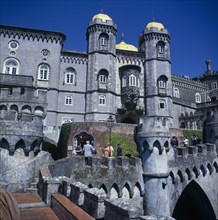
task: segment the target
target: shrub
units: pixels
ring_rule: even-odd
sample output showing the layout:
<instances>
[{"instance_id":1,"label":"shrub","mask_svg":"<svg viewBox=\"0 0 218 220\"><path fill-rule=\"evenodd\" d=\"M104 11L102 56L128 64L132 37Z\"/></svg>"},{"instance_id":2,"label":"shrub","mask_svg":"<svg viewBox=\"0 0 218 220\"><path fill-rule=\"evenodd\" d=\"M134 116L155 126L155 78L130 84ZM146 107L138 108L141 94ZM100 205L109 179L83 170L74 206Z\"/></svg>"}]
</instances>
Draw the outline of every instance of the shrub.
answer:
<instances>
[{"instance_id":1,"label":"shrub","mask_svg":"<svg viewBox=\"0 0 218 220\"><path fill-rule=\"evenodd\" d=\"M113 146L114 150L114 156L118 155L117 154L117 144L121 143L123 151L123 156L127 155L138 156L139 156L136 145L134 141L129 139L128 137L120 134L115 133L111 133L111 145ZM109 133L105 138L105 143L109 142Z\"/></svg>"}]
</instances>

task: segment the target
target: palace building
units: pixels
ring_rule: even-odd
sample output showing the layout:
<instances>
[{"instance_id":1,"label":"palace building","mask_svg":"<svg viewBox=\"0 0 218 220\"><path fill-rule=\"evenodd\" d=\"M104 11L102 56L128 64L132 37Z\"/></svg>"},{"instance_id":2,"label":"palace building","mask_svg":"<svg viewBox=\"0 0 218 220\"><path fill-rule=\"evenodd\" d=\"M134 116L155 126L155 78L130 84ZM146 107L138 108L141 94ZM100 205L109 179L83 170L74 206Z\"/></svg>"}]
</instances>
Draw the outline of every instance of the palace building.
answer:
<instances>
[{"instance_id":1,"label":"palace building","mask_svg":"<svg viewBox=\"0 0 218 220\"><path fill-rule=\"evenodd\" d=\"M41 113L47 115L44 119L44 133L52 138L57 140L59 128L63 123L76 122L104 122L111 114L118 123L138 124L140 115L156 116L157 111L164 116L172 110L172 128L202 129L205 114L204 107L205 103L213 101L217 106L218 92L218 71L212 71L210 59L206 61L206 72L200 76L190 80L188 76L181 77L171 74L170 44L170 35L167 29L163 24L153 21L147 24L139 39L138 47L128 44L123 39L118 44L116 38L117 26L111 17L100 12L90 20L86 33L87 43L87 52L81 52L63 49L66 36L62 33L44 30L29 29L24 27L0 26L0 73L21 76L32 76L36 94L42 91L47 93L47 109L41 109ZM6 101L0 104L0 116L4 118L3 111L15 110L21 112L22 108L11 108L12 103ZM35 110L31 106L27 106L28 112L34 114ZM155 101L155 109L148 106Z\"/></svg>"}]
</instances>

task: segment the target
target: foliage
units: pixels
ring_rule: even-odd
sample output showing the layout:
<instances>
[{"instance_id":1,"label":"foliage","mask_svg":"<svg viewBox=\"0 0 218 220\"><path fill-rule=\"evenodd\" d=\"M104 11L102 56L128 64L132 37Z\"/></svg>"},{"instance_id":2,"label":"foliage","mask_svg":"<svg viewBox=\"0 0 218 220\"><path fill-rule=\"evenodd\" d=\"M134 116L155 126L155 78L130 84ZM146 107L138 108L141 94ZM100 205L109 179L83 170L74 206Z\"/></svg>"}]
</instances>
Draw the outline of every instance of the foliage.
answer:
<instances>
[{"instance_id":1,"label":"foliage","mask_svg":"<svg viewBox=\"0 0 218 220\"><path fill-rule=\"evenodd\" d=\"M117 144L121 143L123 151L123 156L126 155L139 156L136 145L134 141L129 139L128 137L120 134L114 133L112 131L111 136L111 145L113 146L114 150L114 156L118 155L117 154ZM105 138L105 143L108 143L109 141L109 133Z\"/></svg>"},{"instance_id":2,"label":"foliage","mask_svg":"<svg viewBox=\"0 0 218 220\"><path fill-rule=\"evenodd\" d=\"M71 124L63 124L61 128L61 130L58 143L58 158L63 158L67 156L67 150L68 144L68 140L71 129Z\"/></svg>"},{"instance_id":3,"label":"foliage","mask_svg":"<svg viewBox=\"0 0 218 220\"><path fill-rule=\"evenodd\" d=\"M189 141L190 144L191 142L191 138L193 135L198 136L201 140L201 144L203 139L202 135L203 137L203 132L202 131L194 130L183 130L183 133L184 137L187 137Z\"/></svg>"}]
</instances>

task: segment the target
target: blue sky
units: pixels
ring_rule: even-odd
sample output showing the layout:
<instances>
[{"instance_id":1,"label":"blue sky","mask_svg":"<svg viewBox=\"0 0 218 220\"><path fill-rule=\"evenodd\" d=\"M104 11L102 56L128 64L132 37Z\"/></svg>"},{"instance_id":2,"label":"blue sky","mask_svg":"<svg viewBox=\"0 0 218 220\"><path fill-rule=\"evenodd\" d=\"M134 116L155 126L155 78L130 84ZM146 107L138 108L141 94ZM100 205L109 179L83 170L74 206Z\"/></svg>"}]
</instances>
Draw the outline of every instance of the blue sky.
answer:
<instances>
[{"instance_id":1,"label":"blue sky","mask_svg":"<svg viewBox=\"0 0 218 220\"><path fill-rule=\"evenodd\" d=\"M64 49L71 50L86 51L86 30L89 22L95 14L100 13L101 9L112 18L117 25L118 29L117 36L117 43L120 42L122 33L123 33L125 42L138 47L138 38L147 24L154 18L156 22L160 22L169 30L171 37L171 51L172 73L178 75L187 75L194 77L204 73L206 69L205 60L210 58L212 62L212 70L218 70L218 0L210 0L186 1L174 0L170 1L124 0L64 0L60 1L56 0L0 0L0 24L6 25L46 30L60 32L66 35L67 39L64 45Z\"/></svg>"}]
</instances>

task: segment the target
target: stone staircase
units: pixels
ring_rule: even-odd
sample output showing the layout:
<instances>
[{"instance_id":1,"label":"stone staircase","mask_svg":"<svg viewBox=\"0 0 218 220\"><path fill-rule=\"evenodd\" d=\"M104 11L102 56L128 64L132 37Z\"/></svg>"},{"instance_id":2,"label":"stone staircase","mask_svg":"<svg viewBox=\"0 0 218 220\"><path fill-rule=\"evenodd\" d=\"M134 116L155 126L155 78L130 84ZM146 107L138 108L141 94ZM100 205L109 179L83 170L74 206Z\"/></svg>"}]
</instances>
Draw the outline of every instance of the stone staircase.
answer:
<instances>
[{"instance_id":1,"label":"stone staircase","mask_svg":"<svg viewBox=\"0 0 218 220\"><path fill-rule=\"evenodd\" d=\"M34 178L34 180L30 185L30 187L25 189L25 192L28 193L38 193L37 182L38 184L39 178Z\"/></svg>"}]
</instances>

